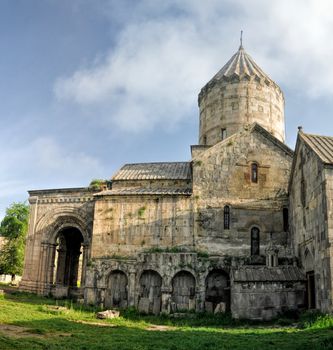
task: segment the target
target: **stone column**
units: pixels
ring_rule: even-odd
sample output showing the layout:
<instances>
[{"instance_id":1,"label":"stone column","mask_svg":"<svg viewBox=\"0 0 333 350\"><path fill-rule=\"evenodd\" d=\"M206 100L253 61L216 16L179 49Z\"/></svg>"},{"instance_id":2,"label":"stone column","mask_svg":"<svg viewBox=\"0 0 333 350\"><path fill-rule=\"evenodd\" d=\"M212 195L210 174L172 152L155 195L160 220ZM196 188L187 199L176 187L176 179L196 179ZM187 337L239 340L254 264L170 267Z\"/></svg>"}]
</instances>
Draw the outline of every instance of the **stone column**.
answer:
<instances>
[{"instance_id":1,"label":"stone column","mask_svg":"<svg viewBox=\"0 0 333 350\"><path fill-rule=\"evenodd\" d=\"M50 242L47 247L47 271L46 282L50 288L53 284L53 283L54 277L53 279L54 274L55 262L56 244L51 244Z\"/></svg>"},{"instance_id":2,"label":"stone column","mask_svg":"<svg viewBox=\"0 0 333 350\"><path fill-rule=\"evenodd\" d=\"M39 267L39 271L38 275L39 275L38 281L39 281L38 293L43 294L45 293L46 282L47 272L48 244L49 243L43 242L41 244L41 257Z\"/></svg>"},{"instance_id":3,"label":"stone column","mask_svg":"<svg viewBox=\"0 0 333 350\"><path fill-rule=\"evenodd\" d=\"M130 269L129 271L128 278L128 306L136 306L137 299L136 290L136 273L134 269Z\"/></svg>"},{"instance_id":4,"label":"stone column","mask_svg":"<svg viewBox=\"0 0 333 350\"><path fill-rule=\"evenodd\" d=\"M197 279L196 294L196 311L204 311L205 309L206 288L206 275L204 274L199 274Z\"/></svg>"},{"instance_id":5,"label":"stone column","mask_svg":"<svg viewBox=\"0 0 333 350\"><path fill-rule=\"evenodd\" d=\"M38 196L30 196L29 199L30 208L29 221L29 230L27 234L26 241L25 253L24 262L24 266L22 279L19 285L23 290L27 290L35 292L38 288L37 282L38 280L38 271L34 265L34 247L35 239L34 235L37 215L38 201Z\"/></svg>"},{"instance_id":6,"label":"stone column","mask_svg":"<svg viewBox=\"0 0 333 350\"><path fill-rule=\"evenodd\" d=\"M66 260L67 250L60 245L58 249L58 257L56 275L56 284L58 285L62 285L64 284L64 280L65 270Z\"/></svg>"},{"instance_id":7,"label":"stone column","mask_svg":"<svg viewBox=\"0 0 333 350\"><path fill-rule=\"evenodd\" d=\"M77 287L78 276L79 262L81 253L78 249L78 251L72 250L71 253L70 265L69 284L70 287Z\"/></svg>"},{"instance_id":8,"label":"stone column","mask_svg":"<svg viewBox=\"0 0 333 350\"><path fill-rule=\"evenodd\" d=\"M86 283L86 273L88 261L89 251L89 246L87 245L83 245L82 265L81 278L81 288L84 288Z\"/></svg>"},{"instance_id":9,"label":"stone column","mask_svg":"<svg viewBox=\"0 0 333 350\"><path fill-rule=\"evenodd\" d=\"M161 312L169 314L171 311L171 301L172 289L169 285L168 287L165 287L161 288Z\"/></svg>"}]
</instances>

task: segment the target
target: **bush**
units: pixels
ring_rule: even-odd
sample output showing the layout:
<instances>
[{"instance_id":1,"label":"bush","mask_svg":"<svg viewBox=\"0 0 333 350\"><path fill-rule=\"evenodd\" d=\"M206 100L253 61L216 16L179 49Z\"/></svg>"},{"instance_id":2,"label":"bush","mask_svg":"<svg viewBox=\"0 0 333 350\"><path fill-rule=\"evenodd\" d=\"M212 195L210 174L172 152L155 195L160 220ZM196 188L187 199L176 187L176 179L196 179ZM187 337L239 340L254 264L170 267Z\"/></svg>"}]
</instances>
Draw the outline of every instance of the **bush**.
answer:
<instances>
[{"instance_id":1,"label":"bush","mask_svg":"<svg viewBox=\"0 0 333 350\"><path fill-rule=\"evenodd\" d=\"M331 315L323 314L316 310L311 310L304 312L300 317L300 327L306 329L308 329L333 328L333 316Z\"/></svg>"}]
</instances>

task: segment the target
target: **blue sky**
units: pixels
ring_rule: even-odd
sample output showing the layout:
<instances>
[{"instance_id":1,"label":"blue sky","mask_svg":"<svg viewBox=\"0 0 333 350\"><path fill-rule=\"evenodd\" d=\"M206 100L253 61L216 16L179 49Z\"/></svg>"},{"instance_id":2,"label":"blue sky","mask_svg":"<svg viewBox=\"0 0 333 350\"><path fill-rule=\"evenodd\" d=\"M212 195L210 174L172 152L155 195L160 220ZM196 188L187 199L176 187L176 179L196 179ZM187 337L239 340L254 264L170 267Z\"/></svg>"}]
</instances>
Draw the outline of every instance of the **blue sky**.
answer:
<instances>
[{"instance_id":1,"label":"blue sky","mask_svg":"<svg viewBox=\"0 0 333 350\"><path fill-rule=\"evenodd\" d=\"M0 182L0 219L10 202L27 200L27 190L49 188L87 186L93 178L109 178L123 163L136 162L190 160L189 145L197 143L198 131L197 96L201 88L224 64L239 47L239 30L244 29L244 47L267 74L279 84L285 93L287 144L293 148L298 125L303 125L305 132L333 135L332 113L333 109L333 44L330 36L333 31L332 2L308 0L280 1L252 0L141 0L0 0L0 157L1 161Z\"/></svg>"}]
</instances>

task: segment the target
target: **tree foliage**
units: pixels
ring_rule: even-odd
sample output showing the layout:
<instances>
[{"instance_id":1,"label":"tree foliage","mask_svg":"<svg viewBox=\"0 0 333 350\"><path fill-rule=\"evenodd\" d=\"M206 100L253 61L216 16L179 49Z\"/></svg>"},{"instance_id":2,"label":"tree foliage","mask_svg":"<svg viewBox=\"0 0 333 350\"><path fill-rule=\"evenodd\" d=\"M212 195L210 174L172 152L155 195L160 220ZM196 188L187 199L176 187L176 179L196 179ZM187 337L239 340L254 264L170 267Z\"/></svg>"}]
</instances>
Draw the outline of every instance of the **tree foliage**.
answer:
<instances>
[{"instance_id":1,"label":"tree foliage","mask_svg":"<svg viewBox=\"0 0 333 350\"><path fill-rule=\"evenodd\" d=\"M28 225L29 208L27 204L23 203L14 203L6 210L6 214L1 222L0 227L0 235L4 238L5 242L0 251L0 273L9 274L14 278L16 274L22 274L23 270L23 266L25 241Z\"/></svg>"}]
</instances>

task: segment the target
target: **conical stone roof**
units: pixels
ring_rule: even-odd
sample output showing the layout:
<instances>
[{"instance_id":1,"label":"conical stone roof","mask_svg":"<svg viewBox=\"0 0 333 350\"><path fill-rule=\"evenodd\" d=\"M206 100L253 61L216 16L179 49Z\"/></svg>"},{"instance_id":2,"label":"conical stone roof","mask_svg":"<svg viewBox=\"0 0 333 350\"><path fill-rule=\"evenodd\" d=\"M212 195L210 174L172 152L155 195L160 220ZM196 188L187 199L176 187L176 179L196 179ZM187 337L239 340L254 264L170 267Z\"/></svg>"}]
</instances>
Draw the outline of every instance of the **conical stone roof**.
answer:
<instances>
[{"instance_id":1,"label":"conical stone roof","mask_svg":"<svg viewBox=\"0 0 333 350\"><path fill-rule=\"evenodd\" d=\"M203 89L220 81L230 81L236 78L240 80L253 78L269 85L273 84L280 89L276 83L258 66L249 54L248 55L241 44L238 50L230 59L206 85Z\"/></svg>"},{"instance_id":2,"label":"conical stone roof","mask_svg":"<svg viewBox=\"0 0 333 350\"><path fill-rule=\"evenodd\" d=\"M201 90L198 97L198 101L200 112L199 144L211 146L221 141L226 137L243 130L244 126L254 122L258 123L271 133L275 137L284 142L285 137L284 124L284 100L283 93L280 88L256 63L251 56L247 54L242 45L241 45L238 50Z\"/></svg>"}]
</instances>

